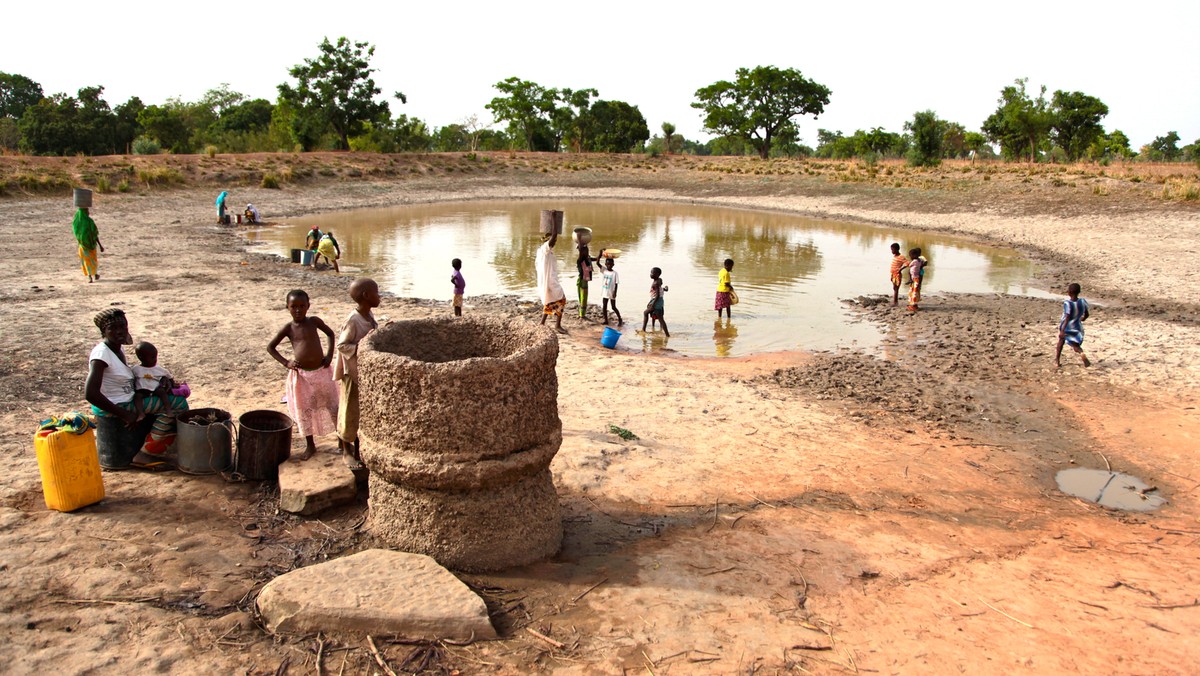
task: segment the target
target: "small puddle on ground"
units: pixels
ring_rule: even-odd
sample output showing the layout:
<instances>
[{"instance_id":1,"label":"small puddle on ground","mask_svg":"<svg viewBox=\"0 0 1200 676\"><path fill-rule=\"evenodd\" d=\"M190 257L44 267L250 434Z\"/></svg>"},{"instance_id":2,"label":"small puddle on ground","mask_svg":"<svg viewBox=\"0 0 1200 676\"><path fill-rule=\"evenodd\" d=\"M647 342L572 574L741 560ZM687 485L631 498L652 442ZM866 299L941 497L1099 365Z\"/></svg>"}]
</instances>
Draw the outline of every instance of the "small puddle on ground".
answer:
<instances>
[{"instance_id":1,"label":"small puddle on ground","mask_svg":"<svg viewBox=\"0 0 1200 676\"><path fill-rule=\"evenodd\" d=\"M1160 507L1168 501L1154 492L1158 489L1149 486L1136 477L1127 474L1095 469L1074 468L1061 471L1055 477L1060 491L1109 508L1133 511L1150 511Z\"/></svg>"}]
</instances>

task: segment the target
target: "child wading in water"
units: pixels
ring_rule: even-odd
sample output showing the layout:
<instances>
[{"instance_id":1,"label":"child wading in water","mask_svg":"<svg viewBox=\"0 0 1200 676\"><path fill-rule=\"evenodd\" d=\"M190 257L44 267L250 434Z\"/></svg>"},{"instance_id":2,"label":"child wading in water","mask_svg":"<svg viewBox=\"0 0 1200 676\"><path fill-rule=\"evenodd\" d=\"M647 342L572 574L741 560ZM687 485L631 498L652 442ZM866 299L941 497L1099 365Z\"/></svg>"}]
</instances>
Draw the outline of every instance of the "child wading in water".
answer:
<instances>
[{"instance_id":1,"label":"child wading in water","mask_svg":"<svg viewBox=\"0 0 1200 676\"><path fill-rule=\"evenodd\" d=\"M661 322L663 332L665 336L669 337L669 332L664 317L664 303L663 294L669 289L663 284L660 267L653 267L650 276L652 280L650 291L650 299L644 312L643 332L645 332L648 322L655 320Z\"/></svg>"},{"instance_id":2,"label":"child wading in water","mask_svg":"<svg viewBox=\"0 0 1200 676\"><path fill-rule=\"evenodd\" d=\"M908 264L908 260L900 252L900 245L897 243L892 243L890 247L892 256L890 267L890 280L893 287L893 305L898 305L898 295L900 287L902 283L903 271Z\"/></svg>"},{"instance_id":3,"label":"child wading in water","mask_svg":"<svg viewBox=\"0 0 1200 676\"><path fill-rule=\"evenodd\" d=\"M334 348L334 332L319 318L306 316L311 302L306 291L296 289L287 294L287 308L293 319L280 330L268 345L268 353L288 369L286 389L289 413L306 441L306 449L298 459L307 460L316 450L314 436L323 436L335 432L338 407L338 390L330 369ZM285 338L290 341L293 354L293 359L285 359L276 348ZM325 334L329 340L329 348L323 352L319 332Z\"/></svg>"},{"instance_id":4,"label":"child wading in water","mask_svg":"<svg viewBox=\"0 0 1200 676\"><path fill-rule=\"evenodd\" d=\"M455 316L462 316L463 297L465 290L465 279L461 273L462 261L455 257L452 261L452 267L454 271L450 279L454 287L453 306Z\"/></svg>"},{"instance_id":5,"label":"child wading in water","mask_svg":"<svg viewBox=\"0 0 1200 676\"><path fill-rule=\"evenodd\" d=\"M719 320L722 310L725 310L727 318L731 320L731 312L733 287L731 281L730 274L734 266L734 260L728 257L724 262L722 270L719 271L717 288L714 306Z\"/></svg>"},{"instance_id":6,"label":"child wading in water","mask_svg":"<svg viewBox=\"0 0 1200 676\"><path fill-rule=\"evenodd\" d=\"M911 284L907 309L912 312L916 312L919 308L919 304L921 299L921 289L923 281L925 259L922 257L920 248L915 248L910 250L909 255L911 260L908 264L910 270Z\"/></svg>"},{"instance_id":7,"label":"child wading in water","mask_svg":"<svg viewBox=\"0 0 1200 676\"><path fill-rule=\"evenodd\" d=\"M605 268L602 272L603 280L602 285L603 293L602 308L603 324L608 325L608 308L610 303L618 321L617 326L623 326L623 320L616 303L619 280L619 274L614 270L615 260L611 257L604 257Z\"/></svg>"},{"instance_id":8,"label":"child wading in water","mask_svg":"<svg viewBox=\"0 0 1200 676\"><path fill-rule=\"evenodd\" d=\"M1078 297L1082 287L1077 283L1071 283L1068 287L1069 299L1063 301L1063 313L1058 325L1058 340L1056 348L1055 359L1056 366L1060 367L1061 354L1064 344L1069 344L1076 353L1080 355L1083 364L1086 368L1092 364L1082 349L1082 343L1084 339L1084 331L1082 322L1089 318L1089 304L1085 299Z\"/></svg>"},{"instance_id":9,"label":"child wading in water","mask_svg":"<svg viewBox=\"0 0 1200 676\"><path fill-rule=\"evenodd\" d=\"M349 315L341 327L337 340L337 353L332 376L341 384L341 396L339 401L337 430L339 439L339 448L345 455L346 464L353 470L362 469L358 435L360 417L359 396L359 384L357 370L357 350L359 342L378 326L371 310L381 304L377 282L368 278L358 278L351 284L349 292L357 307Z\"/></svg>"}]
</instances>

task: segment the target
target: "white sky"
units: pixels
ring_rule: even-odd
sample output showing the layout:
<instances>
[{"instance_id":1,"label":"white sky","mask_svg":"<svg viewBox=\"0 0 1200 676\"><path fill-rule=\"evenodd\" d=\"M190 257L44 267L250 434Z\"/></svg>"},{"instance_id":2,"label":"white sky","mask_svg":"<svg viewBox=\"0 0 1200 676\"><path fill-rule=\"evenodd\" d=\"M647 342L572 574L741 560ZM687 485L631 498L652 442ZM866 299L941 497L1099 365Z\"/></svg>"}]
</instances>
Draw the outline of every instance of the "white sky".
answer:
<instances>
[{"instance_id":1,"label":"white sky","mask_svg":"<svg viewBox=\"0 0 1200 676\"><path fill-rule=\"evenodd\" d=\"M817 128L852 132L879 126L897 133L916 111L930 109L975 131L996 108L1001 88L1025 76L1034 95L1040 86L1095 95L1110 107L1104 128L1124 130L1135 148L1175 129L1183 146L1200 138L1200 49L1200 2L1167 0L1115 3L1050 0L1008 0L1001 2L805 2L801 0L715 3L647 0L586 3L536 1L490 2L270 2L214 0L206 3L130 2L103 4L69 1L7 3L0 49L0 71L25 75L40 83L48 95L100 84L113 107L136 95L149 105L176 96L191 102L222 83L251 97L273 100L290 67L316 55L320 40L343 36L375 45L375 81L386 95L402 90L409 104L391 100L392 111L423 119L432 129L473 115L490 122L485 106L498 93L491 85L512 75L556 88L596 88L602 98L638 105L654 135L667 120L689 139L706 140L699 111L690 107L696 89L733 76L736 68L763 65L794 68L833 91L824 116L800 118L802 142L815 146Z\"/></svg>"}]
</instances>

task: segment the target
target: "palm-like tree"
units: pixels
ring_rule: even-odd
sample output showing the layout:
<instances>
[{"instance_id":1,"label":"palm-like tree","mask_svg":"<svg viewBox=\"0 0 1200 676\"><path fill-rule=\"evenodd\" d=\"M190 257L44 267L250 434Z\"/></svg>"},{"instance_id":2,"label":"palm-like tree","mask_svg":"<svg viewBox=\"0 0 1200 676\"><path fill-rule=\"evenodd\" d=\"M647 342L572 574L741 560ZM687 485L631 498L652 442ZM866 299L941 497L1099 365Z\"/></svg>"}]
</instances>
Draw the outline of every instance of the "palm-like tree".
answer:
<instances>
[{"instance_id":1,"label":"palm-like tree","mask_svg":"<svg viewBox=\"0 0 1200 676\"><path fill-rule=\"evenodd\" d=\"M671 154L672 138L676 130L676 126L669 122L663 122L661 127L664 136L665 152L667 154Z\"/></svg>"}]
</instances>

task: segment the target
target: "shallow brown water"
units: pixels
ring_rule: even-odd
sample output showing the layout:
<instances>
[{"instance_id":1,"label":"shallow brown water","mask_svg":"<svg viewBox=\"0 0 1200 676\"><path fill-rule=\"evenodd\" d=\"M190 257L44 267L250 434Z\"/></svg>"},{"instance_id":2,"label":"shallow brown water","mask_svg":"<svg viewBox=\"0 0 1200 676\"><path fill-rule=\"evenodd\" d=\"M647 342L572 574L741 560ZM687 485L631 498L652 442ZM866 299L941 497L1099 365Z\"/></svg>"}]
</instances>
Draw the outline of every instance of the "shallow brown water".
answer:
<instances>
[{"instance_id":1,"label":"shallow brown water","mask_svg":"<svg viewBox=\"0 0 1200 676\"><path fill-rule=\"evenodd\" d=\"M564 210L566 234L579 225L594 229L591 256L604 247L623 250L615 266L620 278L617 303L626 322L618 349L670 349L693 356L739 356L754 353L797 349L874 348L881 338L874 327L853 320L842 299L892 292L888 278L891 241L900 242L903 252L918 246L931 262L926 280L926 297L941 291L1049 296L1030 285L1035 266L1012 250L985 246L963 239L876 226L809 219L789 214L654 202L606 201L467 202L352 211L304 217L247 234L284 256L303 244L305 233L314 224L333 231L341 246L345 273L373 275L384 290L403 296L451 300L450 259L462 258L468 310L472 295L513 294L534 301L534 257L540 242L537 227L541 208ZM636 335L648 297L650 267L661 267L667 288L665 317L672 335ZM718 271L725 257L735 259L732 280L741 302L733 308L733 319L717 321L713 306ZM575 248L567 236L556 247L561 279L569 300L576 300ZM589 302L599 307L602 295L598 273L590 286Z\"/></svg>"}]
</instances>

